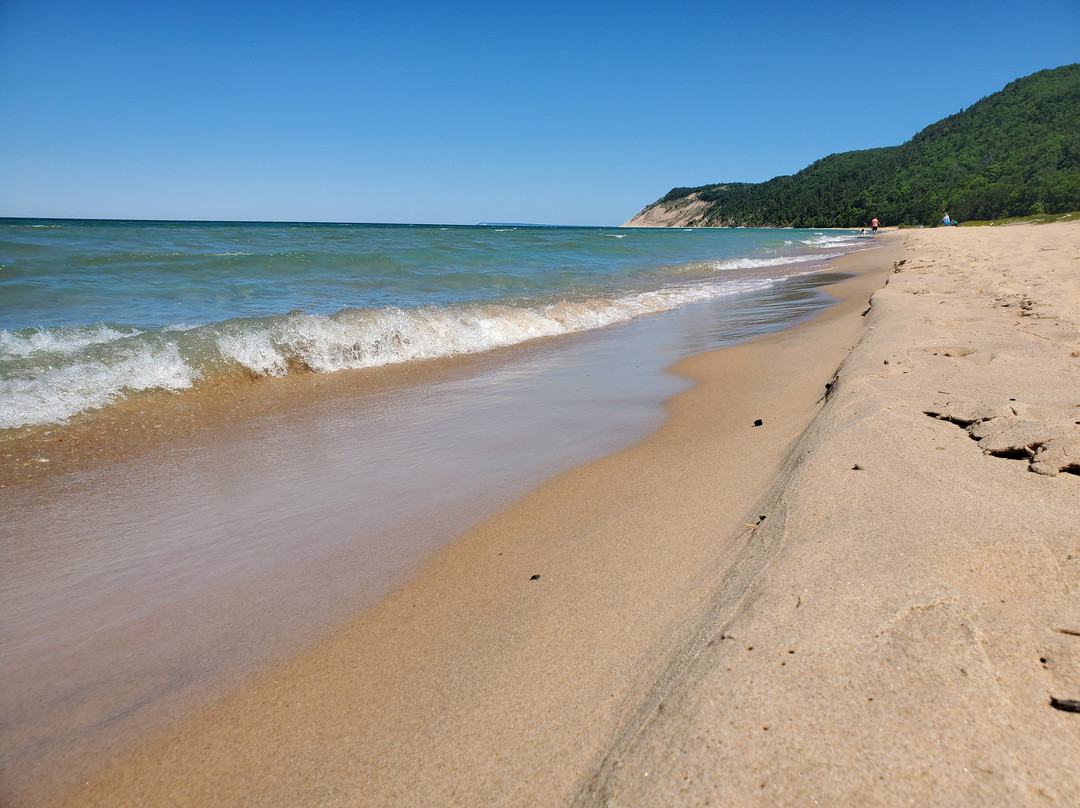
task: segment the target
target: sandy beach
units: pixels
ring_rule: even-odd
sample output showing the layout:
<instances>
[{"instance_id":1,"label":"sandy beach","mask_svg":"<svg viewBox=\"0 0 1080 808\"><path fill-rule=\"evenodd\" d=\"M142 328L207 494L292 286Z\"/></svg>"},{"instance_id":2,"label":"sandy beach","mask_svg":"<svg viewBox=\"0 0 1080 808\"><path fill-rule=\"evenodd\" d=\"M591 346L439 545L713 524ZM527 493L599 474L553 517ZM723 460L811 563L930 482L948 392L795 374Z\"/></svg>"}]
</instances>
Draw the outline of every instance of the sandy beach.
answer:
<instances>
[{"instance_id":1,"label":"sandy beach","mask_svg":"<svg viewBox=\"0 0 1080 808\"><path fill-rule=\"evenodd\" d=\"M798 461L757 538L773 555L745 592L739 607L695 658L633 737L611 748L586 789L583 804L827 804L1070 805L1080 796L1078 715L1051 707L1051 698L1075 700L1080 686L1080 484L1080 227L1071 225L901 232L903 254L886 287L875 294L865 334L841 367L827 404L797 445Z\"/></svg>"},{"instance_id":2,"label":"sandy beach","mask_svg":"<svg viewBox=\"0 0 1080 808\"><path fill-rule=\"evenodd\" d=\"M314 646L96 769L60 797L44 788L3 795L12 805L507 805L1074 804L1080 794L1080 714L1056 708L1080 697L1080 224L919 230L884 233L881 248L845 256L835 267L856 276L831 288L841 302L806 323L738 346L685 359L672 370L696 384L668 402L665 424L639 445L559 475L435 554L409 582Z\"/></svg>"}]
</instances>

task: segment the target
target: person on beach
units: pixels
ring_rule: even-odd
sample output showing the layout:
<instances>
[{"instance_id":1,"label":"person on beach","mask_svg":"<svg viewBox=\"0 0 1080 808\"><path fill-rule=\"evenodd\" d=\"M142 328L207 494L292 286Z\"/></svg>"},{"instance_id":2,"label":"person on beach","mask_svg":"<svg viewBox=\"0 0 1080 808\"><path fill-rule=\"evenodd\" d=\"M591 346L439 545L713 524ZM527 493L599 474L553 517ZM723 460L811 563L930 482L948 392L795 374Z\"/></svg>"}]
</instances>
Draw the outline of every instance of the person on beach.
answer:
<instances>
[{"instance_id":1,"label":"person on beach","mask_svg":"<svg viewBox=\"0 0 1080 808\"><path fill-rule=\"evenodd\" d=\"M875 236L879 226L879 222L877 218L873 218L871 222L871 231Z\"/></svg>"},{"instance_id":2,"label":"person on beach","mask_svg":"<svg viewBox=\"0 0 1080 808\"><path fill-rule=\"evenodd\" d=\"M950 226L952 222L951 222L949 214L946 212L944 215L942 222L945 226Z\"/></svg>"}]
</instances>

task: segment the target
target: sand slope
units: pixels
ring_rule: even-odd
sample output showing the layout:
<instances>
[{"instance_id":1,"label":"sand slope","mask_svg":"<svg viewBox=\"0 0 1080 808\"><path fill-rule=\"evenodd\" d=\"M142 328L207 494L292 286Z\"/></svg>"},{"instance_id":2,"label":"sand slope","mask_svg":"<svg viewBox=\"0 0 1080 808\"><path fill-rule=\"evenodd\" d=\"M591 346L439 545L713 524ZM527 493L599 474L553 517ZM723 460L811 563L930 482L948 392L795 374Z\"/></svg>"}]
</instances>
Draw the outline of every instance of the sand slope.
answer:
<instances>
[{"instance_id":1,"label":"sand slope","mask_svg":"<svg viewBox=\"0 0 1080 808\"><path fill-rule=\"evenodd\" d=\"M708 203L700 199L698 193L692 193L685 197L680 198L669 204L653 203L634 216L622 226L627 227L689 227L700 223L704 211L709 207Z\"/></svg>"},{"instance_id":2,"label":"sand slope","mask_svg":"<svg viewBox=\"0 0 1080 808\"><path fill-rule=\"evenodd\" d=\"M1080 445L1080 224L903 232L906 261L874 297L867 334L843 365L828 403L799 446L800 462L761 532L779 549L747 593L746 601L630 743L612 750L585 803L614 805L797 804L1076 805L1080 800L1080 715L1051 708L1049 697L1080 699Z\"/></svg>"}]
</instances>

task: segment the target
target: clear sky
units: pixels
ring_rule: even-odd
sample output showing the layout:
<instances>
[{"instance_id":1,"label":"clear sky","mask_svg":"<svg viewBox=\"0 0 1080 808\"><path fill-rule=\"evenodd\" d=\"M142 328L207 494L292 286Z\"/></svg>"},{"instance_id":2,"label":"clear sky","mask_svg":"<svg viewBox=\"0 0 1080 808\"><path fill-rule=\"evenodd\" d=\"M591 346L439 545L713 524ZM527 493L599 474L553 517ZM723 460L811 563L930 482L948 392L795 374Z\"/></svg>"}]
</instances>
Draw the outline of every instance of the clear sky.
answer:
<instances>
[{"instance_id":1,"label":"clear sky","mask_svg":"<svg viewBox=\"0 0 1080 808\"><path fill-rule=\"evenodd\" d=\"M396 2L174 0L0 0L0 216L470 223L483 221L619 225L673 187L725 181L759 181L796 171L832 152L900 144L925 126L1034 71L1080 61L1080 0L866 3L658 1L646 2Z\"/></svg>"}]
</instances>

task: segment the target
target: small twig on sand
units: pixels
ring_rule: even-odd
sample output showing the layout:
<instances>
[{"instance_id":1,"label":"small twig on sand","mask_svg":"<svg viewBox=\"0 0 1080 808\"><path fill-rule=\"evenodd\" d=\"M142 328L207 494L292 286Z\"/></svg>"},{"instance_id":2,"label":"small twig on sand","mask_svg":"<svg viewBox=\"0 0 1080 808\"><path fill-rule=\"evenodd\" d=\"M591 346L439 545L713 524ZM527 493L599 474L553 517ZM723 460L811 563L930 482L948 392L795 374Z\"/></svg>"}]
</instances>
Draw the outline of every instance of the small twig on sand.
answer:
<instances>
[{"instance_id":1,"label":"small twig on sand","mask_svg":"<svg viewBox=\"0 0 1080 808\"><path fill-rule=\"evenodd\" d=\"M1080 701L1074 700L1068 700L1058 699L1052 696L1050 698L1050 705L1056 709L1063 711L1070 712L1080 713Z\"/></svg>"}]
</instances>

